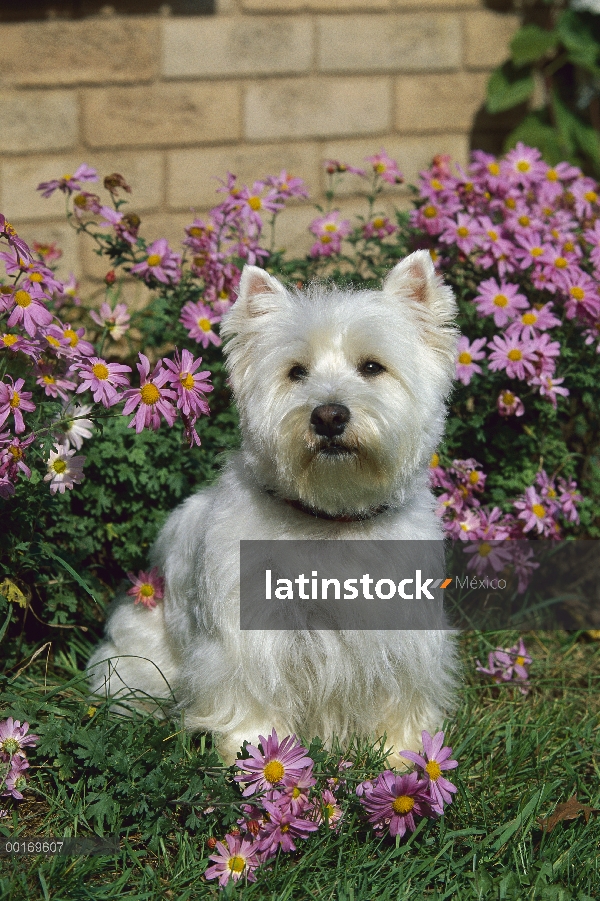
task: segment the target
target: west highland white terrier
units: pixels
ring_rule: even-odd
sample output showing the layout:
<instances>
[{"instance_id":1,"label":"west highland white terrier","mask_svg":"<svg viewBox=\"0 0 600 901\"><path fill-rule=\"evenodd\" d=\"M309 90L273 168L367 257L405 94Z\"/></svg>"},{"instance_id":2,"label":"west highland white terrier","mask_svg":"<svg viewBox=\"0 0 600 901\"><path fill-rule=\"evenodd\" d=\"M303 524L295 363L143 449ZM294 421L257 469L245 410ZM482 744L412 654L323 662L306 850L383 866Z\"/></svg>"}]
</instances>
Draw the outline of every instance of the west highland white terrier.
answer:
<instances>
[{"instance_id":1,"label":"west highland white terrier","mask_svg":"<svg viewBox=\"0 0 600 901\"><path fill-rule=\"evenodd\" d=\"M452 636L443 629L411 631L371 630L241 631L240 626L239 540L274 539L444 539L428 483L428 464L443 432L446 400L454 373L456 345L454 294L436 274L427 251L417 251L398 263L385 279L382 290L355 291L320 285L292 291L259 267L244 267L237 300L221 324L230 377L240 416L243 446L228 462L217 484L198 492L172 513L157 539L151 559L165 577L165 601L150 610L122 596L108 618L105 641L88 662L93 693L121 697L171 698L189 729L216 732L218 750L231 763L245 739L257 744L259 734L291 734L348 742L352 736L387 736L391 764L399 762L397 751L420 748L422 729L435 733L452 704L457 678Z\"/></svg>"}]
</instances>

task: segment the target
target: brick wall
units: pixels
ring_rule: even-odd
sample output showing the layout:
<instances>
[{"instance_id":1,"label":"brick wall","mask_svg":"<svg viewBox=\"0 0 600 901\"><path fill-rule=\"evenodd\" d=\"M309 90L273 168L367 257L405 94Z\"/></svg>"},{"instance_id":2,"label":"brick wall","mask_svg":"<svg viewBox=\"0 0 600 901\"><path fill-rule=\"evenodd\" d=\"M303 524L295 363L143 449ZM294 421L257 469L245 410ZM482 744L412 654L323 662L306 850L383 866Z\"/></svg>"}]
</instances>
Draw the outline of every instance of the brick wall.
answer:
<instances>
[{"instance_id":1,"label":"brick wall","mask_svg":"<svg viewBox=\"0 0 600 901\"><path fill-rule=\"evenodd\" d=\"M504 58L517 18L485 9L479 0L220 0L216 17L108 17L67 22L46 22L0 25L3 61L0 70L0 208L27 240L57 240L65 251L64 266L85 280L102 276L106 268L85 244L80 246L63 218L63 196L44 201L34 191L38 182L73 171L82 160L106 173L119 170L134 187L132 208L142 215L144 235L180 240L183 226L216 202L214 176L233 170L245 181L285 168L305 179L317 197L324 191L322 160L333 156L358 165L364 156L385 147L412 182L435 153L446 152L462 163L466 160L474 114L482 106L488 72ZM301 204L284 215L278 239L290 249L300 253L308 247L304 229L315 213ZM347 189L341 199L342 210L360 210L360 199ZM387 201L407 202L400 188Z\"/></svg>"}]
</instances>

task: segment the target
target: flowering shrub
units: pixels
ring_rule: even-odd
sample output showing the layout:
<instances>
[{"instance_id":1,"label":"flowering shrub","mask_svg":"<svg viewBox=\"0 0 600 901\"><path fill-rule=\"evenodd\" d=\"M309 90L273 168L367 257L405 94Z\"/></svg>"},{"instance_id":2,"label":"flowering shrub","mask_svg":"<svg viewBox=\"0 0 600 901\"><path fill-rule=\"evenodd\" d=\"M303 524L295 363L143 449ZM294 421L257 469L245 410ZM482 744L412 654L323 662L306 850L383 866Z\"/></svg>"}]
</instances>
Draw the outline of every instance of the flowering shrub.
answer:
<instances>
[{"instance_id":1,"label":"flowering shrub","mask_svg":"<svg viewBox=\"0 0 600 901\"><path fill-rule=\"evenodd\" d=\"M220 351L219 321L234 300L244 263L261 264L292 284L323 276L371 287L408 251L426 246L458 297L460 333L455 388L444 441L431 463L431 483L439 494L438 512L450 537L490 539L600 535L597 513L600 479L597 454L600 420L596 389L600 376L600 208L596 184L567 162L550 168L536 150L520 145L501 160L476 151L468 172L452 168L448 157L437 157L415 191L415 209L392 220L376 209L382 188L403 182L396 163L384 151L367 158L365 169L327 160L327 205L309 226L314 242L305 259L292 259L276 247L276 219L289 200L307 198L303 182L284 171L245 187L230 173L218 190L223 198L205 220L193 219L177 251L162 238L149 242L142 236L140 218L125 205L131 188L117 172L103 179L106 201L89 189L99 178L90 166L38 186L45 197L61 190L67 199L69 223L95 243L98 254L108 258L104 297L93 311L83 308L74 279L60 280L55 269L61 252L53 245L27 245L2 216L0 222L6 278L0 289L0 488L7 541L2 547L1 572L36 616L54 627L94 622L85 599L108 597L123 574L129 571L136 602L150 605L161 589L151 573L130 574L144 565L146 550L169 508L217 471L218 453L237 443L236 419L227 388ZM353 224L335 208L336 187L349 177L366 193L366 212ZM124 301L129 280L149 288L149 305L133 312ZM0 598L8 627L16 608Z\"/></svg>"},{"instance_id":2,"label":"flowering shrub","mask_svg":"<svg viewBox=\"0 0 600 901\"><path fill-rule=\"evenodd\" d=\"M457 788L441 774L458 766L457 760L451 760L452 748L443 746L444 732L431 736L424 730L422 734L424 755L402 750L402 755L416 765L418 770L400 776L388 769L370 780L359 781L353 793L349 787L354 764L346 759L339 762L339 775L319 785L314 773L315 762L293 734L280 741L274 728L268 737L259 736L260 746L246 745L245 750L249 757L237 760L236 768L241 772L233 778L244 786L242 796L253 801L242 805L243 816L237 820L237 828L229 830L223 841L209 838L211 864L204 874L208 880L217 879L220 887L243 878L255 882L257 868L270 862L280 851L284 853L296 851L298 842L305 840L322 826L338 831L348 811L357 803L368 822L378 833L401 837L415 830L417 820L422 817L437 818L452 801Z\"/></svg>"}]
</instances>

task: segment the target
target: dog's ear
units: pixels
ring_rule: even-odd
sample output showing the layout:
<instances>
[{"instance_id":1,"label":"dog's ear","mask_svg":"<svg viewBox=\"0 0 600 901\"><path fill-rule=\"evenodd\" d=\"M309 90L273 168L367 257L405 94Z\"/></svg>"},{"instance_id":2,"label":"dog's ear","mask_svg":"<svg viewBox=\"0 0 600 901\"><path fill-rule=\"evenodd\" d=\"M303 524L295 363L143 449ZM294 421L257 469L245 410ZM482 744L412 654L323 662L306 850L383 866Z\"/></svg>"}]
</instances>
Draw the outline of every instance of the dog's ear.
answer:
<instances>
[{"instance_id":1,"label":"dog's ear","mask_svg":"<svg viewBox=\"0 0 600 901\"><path fill-rule=\"evenodd\" d=\"M383 286L384 293L403 299L409 299L416 302L420 306L427 307L439 324L444 324L452 320L456 312L456 306L452 291L449 287L443 284L442 280L435 271L429 252L425 250L420 250L411 254L398 263L385 279Z\"/></svg>"},{"instance_id":2,"label":"dog's ear","mask_svg":"<svg viewBox=\"0 0 600 901\"><path fill-rule=\"evenodd\" d=\"M285 288L279 281L264 270L258 267L250 265L245 265L241 275L238 297L235 305L238 310L246 315L251 317L263 315L271 311L274 307L273 300L286 294Z\"/></svg>"}]
</instances>

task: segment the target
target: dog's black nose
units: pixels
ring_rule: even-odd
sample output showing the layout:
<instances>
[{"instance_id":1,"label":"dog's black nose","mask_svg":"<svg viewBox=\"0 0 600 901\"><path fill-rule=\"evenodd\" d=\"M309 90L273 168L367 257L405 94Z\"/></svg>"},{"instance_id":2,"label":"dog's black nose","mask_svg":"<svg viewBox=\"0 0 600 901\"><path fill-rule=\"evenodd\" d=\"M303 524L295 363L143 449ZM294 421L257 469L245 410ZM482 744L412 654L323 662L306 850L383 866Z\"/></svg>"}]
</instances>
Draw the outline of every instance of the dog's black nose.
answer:
<instances>
[{"instance_id":1,"label":"dog's black nose","mask_svg":"<svg viewBox=\"0 0 600 901\"><path fill-rule=\"evenodd\" d=\"M311 424L314 428L317 435L323 436L331 438L341 435L344 431L346 425L350 418L350 412L348 408L341 404L334 403L317 406L312 412L310 420Z\"/></svg>"}]
</instances>

